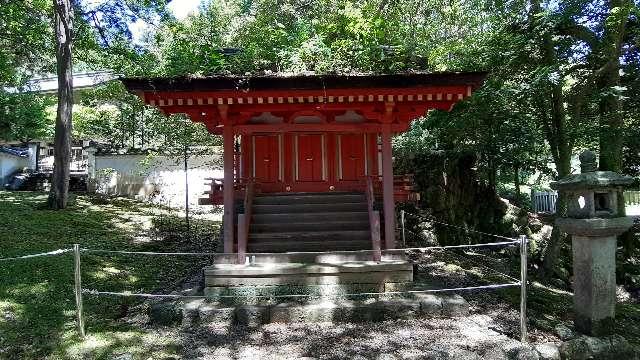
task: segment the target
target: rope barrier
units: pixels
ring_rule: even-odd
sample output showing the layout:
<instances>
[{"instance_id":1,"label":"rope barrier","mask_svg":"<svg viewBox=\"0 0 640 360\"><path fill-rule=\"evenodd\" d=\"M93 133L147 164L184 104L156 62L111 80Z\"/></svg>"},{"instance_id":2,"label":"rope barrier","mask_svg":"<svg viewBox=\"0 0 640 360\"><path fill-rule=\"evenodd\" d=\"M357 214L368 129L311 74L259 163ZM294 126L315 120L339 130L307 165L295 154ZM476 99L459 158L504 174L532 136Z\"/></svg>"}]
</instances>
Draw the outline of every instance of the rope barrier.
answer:
<instances>
[{"instance_id":1,"label":"rope barrier","mask_svg":"<svg viewBox=\"0 0 640 360\"><path fill-rule=\"evenodd\" d=\"M116 254L139 255L152 255L165 256L169 255L182 256L237 256L237 253L226 253L204 252L191 253L187 252L150 252L142 251L138 252L134 251L106 250L82 248L81 251L86 253L103 254ZM519 244L520 240L513 240L515 241L511 241L477 244L470 244L443 246L438 246L418 247L393 249L389 251L418 251L441 250L463 248L474 248L498 246L515 246ZM287 255L306 254L322 254L326 252L288 252ZM363 250L340 250L339 253L361 253ZM253 255L275 255L282 254L284 253L250 253ZM365 251L372 251L370 250L364 250Z\"/></svg>"},{"instance_id":2,"label":"rope barrier","mask_svg":"<svg viewBox=\"0 0 640 360\"><path fill-rule=\"evenodd\" d=\"M87 253L106 254L118 254L141 255L159 255L192 256L202 256L225 255L232 255L230 254L223 253L205 252L190 253L188 252L147 252L143 251L139 252L133 251L128 251L106 250L99 250L84 248L80 250Z\"/></svg>"},{"instance_id":3,"label":"rope barrier","mask_svg":"<svg viewBox=\"0 0 640 360\"><path fill-rule=\"evenodd\" d=\"M475 290L490 289L494 289L520 286L522 284L518 282L477 286L439 289L411 290L403 291L381 292L368 292L358 293L338 294L332 295L335 297L374 296L379 295L396 295L419 294L450 292ZM233 295L204 296L169 294L153 294L143 293L121 292L100 291L96 290L84 289L81 291L86 294L97 296L101 295L127 297L154 298L189 299L195 300L198 299L208 299L231 298L235 299L243 296ZM250 298L265 298L269 299L276 298L299 298L330 297L332 296L313 294L292 294L290 295L264 295L246 296Z\"/></svg>"},{"instance_id":4,"label":"rope barrier","mask_svg":"<svg viewBox=\"0 0 640 360\"><path fill-rule=\"evenodd\" d=\"M63 254L72 251L72 249L57 249L59 250L51 251L51 252L35 254L9 258L4 258L0 259L0 262L7 261L19 260L32 258L50 256L55 256Z\"/></svg>"},{"instance_id":5,"label":"rope barrier","mask_svg":"<svg viewBox=\"0 0 640 360\"><path fill-rule=\"evenodd\" d=\"M444 246L417 247L411 248L403 248L397 250L412 251L421 251L434 250L445 249L468 248L488 247L495 246L502 246L517 245L521 242L518 239L513 241L497 242L493 243L471 244L456 245Z\"/></svg>"},{"instance_id":6,"label":"rope barrier","mask_svg":"<svg viewBox=\"0 0 640 360\"><path fill-rule=\"evenodd\" d=\"M464 259L460 261L467 261L473 264L486 270L492 271L493 272L499 275L507 278L514 281L518 282L521 280L509 275L504 273L475 261L470 258L469 257L455 254L450 254L459 259Z\"/></svg>"},{"instance_id":7,"label":"rope barrier","mask_svg":"<svg viewBox=\"0 0 640 360\"><path fill-rule=\"evenodd\" d=\"M443 225L462 230L466 232L476 233L478 234L509 240L519 241L519 240L509 237L498 235L488 233L472 229L469 229L456 225L449 224L436 219L430 216L426 216L417 214L407 213L410 215L437 223Z\"/></svg>"}]
</instances>

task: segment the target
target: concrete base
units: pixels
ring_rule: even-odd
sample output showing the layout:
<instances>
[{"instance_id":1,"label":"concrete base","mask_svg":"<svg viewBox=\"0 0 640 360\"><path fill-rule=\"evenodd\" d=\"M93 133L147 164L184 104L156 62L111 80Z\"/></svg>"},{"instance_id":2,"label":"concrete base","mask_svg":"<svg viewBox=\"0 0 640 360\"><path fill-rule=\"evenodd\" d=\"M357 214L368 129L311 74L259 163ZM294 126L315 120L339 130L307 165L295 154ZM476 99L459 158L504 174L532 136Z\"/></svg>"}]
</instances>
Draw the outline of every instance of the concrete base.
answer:
<instances>
[{"instance_id":1,"label":"concrete base","mask_svg":"<svg viewBox=\"0 0 640 360\"><path fill-rule=\"evenodd\" d=\"M613 333L616 296L615 261L616 245L616 237L612 236L596 238L574 235L572 240L573 252L575 329L584 334L596 336L605 336Z\"/></svg>"}]
</instances>

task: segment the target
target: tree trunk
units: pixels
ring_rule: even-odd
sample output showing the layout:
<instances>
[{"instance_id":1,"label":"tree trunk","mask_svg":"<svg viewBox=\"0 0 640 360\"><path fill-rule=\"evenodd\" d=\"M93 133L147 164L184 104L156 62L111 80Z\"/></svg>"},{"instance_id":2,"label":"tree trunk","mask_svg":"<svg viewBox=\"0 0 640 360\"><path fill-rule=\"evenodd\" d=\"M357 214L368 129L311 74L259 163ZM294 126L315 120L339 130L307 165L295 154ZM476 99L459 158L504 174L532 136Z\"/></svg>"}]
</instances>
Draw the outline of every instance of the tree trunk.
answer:
<instances>
[{"instance_id":1,"label":"tree trunk","mask_svg":"<svg viewBox=\"0 0 640 360\"><path fill-rule=\"evenodd\" d=\"M605 61L598 70L597 86L600 94L599 110L600 142L600 160L599 164L600 170L620 172L622 168L623 131L624 123L620 107L619 93L614 89L620 85L620 62L619 58L627 21L630 9L630 2L626 0L611 0L609 4L609 15L605 21L603 40L599 49L600 55Z\"/></svg>"},{"instance_id":2,"label":"tree trunk","mask_svg":"<svg viewBox=\"0 0 640 360\"><path fill-rule=\"evenodd\" d=\"M54 209L63 209L67 207L69 185L71 150L72 117L73 97L72 52L73 30L72 32L73 11L70 0L54 0L56 43L56 52L58 83L58 103L55 130L54 147L54 165L51 190L49 197L49 206Z\"/></svg>"},{"instance_id":3,"label":"tree trunk","mask_svg":"<svg viewBox=\"0 0 640 360\"><path fill-rule=\"evenodd\" d=\"M514 177L515 197L515 202L517 206L520 206L521 192L520 185L521 185L520 181L520 177L519 164L516 163L514 166Z\"/></svg>"},{"instance_id":4,"label":"tree trunk","mask_svg":"<svg viewBox=\"0 0 640 360\"><path fill-rule=\"evenodd\" d=\"M566 125L565 97L562 90L563 82L549 82L549 97L551 114L550 119L543 119L543 124L548 144L549 143L556 168L558 180L570 174L571 158L572 147L569 141ZM555 226L544 252L542 275L547 277L553 274L557 263L558 256L564 240L564 235ZM541 34L539 44L544 66L554 67L559 72L556 50L552 35L548 30ZM541 11L540 1L532 1L529 21L533 30L538 20L537 16ZM566 216L566 201L560 194L556 207L556 217Z\"/></svg>"}]
</instances>

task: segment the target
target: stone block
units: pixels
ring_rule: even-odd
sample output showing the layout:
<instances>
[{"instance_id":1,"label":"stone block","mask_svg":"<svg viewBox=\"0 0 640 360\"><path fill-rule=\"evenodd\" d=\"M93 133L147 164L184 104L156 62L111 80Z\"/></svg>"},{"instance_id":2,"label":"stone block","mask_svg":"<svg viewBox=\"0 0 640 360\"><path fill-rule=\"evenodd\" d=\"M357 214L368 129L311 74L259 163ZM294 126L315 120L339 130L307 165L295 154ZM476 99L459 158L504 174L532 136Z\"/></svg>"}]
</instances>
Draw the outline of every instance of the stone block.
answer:
<instances>
[{"instance_id":1,"label":"stone block","mask_svg":"<svg viewBox=\"0 0 640 360\"><path fill-rule=\"evenodd\" d=\"M564 341L569 340L575 337L575 335L574 331L565 325L561 323L557 325L556 325L554 329L554 331L559 338Z\"/></svg>"},{"instance_id":2,"label":"stone block","mask_svg":"<svg viewBox=\"0 0 640 360\"><path fill-rule=\"evenodd\" d=\"M420 311L420 305L419 301L412 299L404 298L406 299L392 299L381 301L375 306L382 307L383 311L383 315L385 320L394 319L412 319L417 317Z\"/></svg>"},{"instance_id":3,"label":"stone block","mask_svg":"<svg viewBox=\"0 0 640 360\"><path fill-rule=\"evenodd\" d=\"M556 344L550 343L541 344L535 345L535 348L538 353L541 360L559 360L561 359L560 355L559 348Z\"/></svg>"},{"instance_id":4,"label":"stone block","mask_svg":"<svg viewBox=\"0 0 640 360\"><path fill-rule=\"evenodd\" d=\"M242 326L253 327L259 326L267 322L269 318L269 306L249 305L245 305L243 306L239 306L235 308L235 324Z\"/></svg>"},{"instance_id":5,"label":"stone block","mask_svg":"<svg viewBox=\"0 0 640 360\"><path fill-rule=\"evenodd\" d=\"M159 302L151 305L150 312L150 321L154 324L167 326L170 325L174 325L182 322L183 318L183 309L180 303L170 301L172 302Z\"/></svg>"},{"instance_id":6,"label":"stone block","mask_svg":"<svg viewBox=\"0 0 640 360\"><path fill-rule=\"evenodd\" d=\"M371 300L373 301L341 301L339 304L338 317L337 319L342 322L375 322L384 320L384 307L379 302Z\"/></svg>"},{"instance_id":7,"label":"stone block","mask_svg":"<svg viewBox=\"0 0 640 360\"><path fill-rule=\"evenodd\" d=\"M528 345L523 344L519 344L518 346L511 347L505 351L508 359L511 360L539 360L540 358L538 353L535 349Z\"/></svg>"},{"instance_id":8,"label":"stone block","mask_svg":"<svg viewBox=\"0 0 640 360\"><path fill-rule=\"evenodd\" d=\"M465 299L458 295L449 295L441 297L442 305L442 312L443 316L455 317L468 315L469 311L469 305Z\"/></svg>"},{"instance_id":9,"label":"stone block","mask_svg":"<svg viewBox=\"0 0 640 360\"><path fill-rule=\"evenodd\" d=\"M422 316L433 317L441 316L443 307L441 297L431 294L416 294L415 297L419 302L420 306L420 313Z\"/></svg>"},{"instance_id":10,"label":"stone block","mask_svg":"<svg viewBox=\"0 0 640 360\"><path fill-rule=\"evenodd\" d=\"M304 304L284 303L273 306L270 310L270 321L273 322L285 323L298 322L332 322L339 317L339 305L330 301L323 301L309 304Z\"/></svg>"},{"instance_id":11,"label":"stone block","mask_svg":"<svg viewBox=\"0 0 640 360\"><path fill-rule=\"evenodd\" d=\"M619 360L623 359L638 360L638 352L622 337L618 335L600 338L581 336L563 343L560 347L560 354L563 359L581 360L592 359L602 359Z\"/></svg>"},{"instance_id":12,"label":"stone block","mask_svg":"<svg viewBox=\"0 0 640 360\"><path fill-rule=\"evenodd\" d=\"M201 324L217 324L230 325L234 323L234 318L235 308L231 307L219 307L212 305L206 304L206 303L199 307L198 312L198 319Z\"/></svg>"},{"instance_id":13,"label":"stone block","mask_svg":"<svg viewBox=\"0 0 640 360\"><path fill-rule=\"evenodd\" d=\"M183 303L183 314L182 325L185 327L189 327L197 324L199 320L199 308L204 302L204 300L190 300Z\"/></svg>"}]
</instances>

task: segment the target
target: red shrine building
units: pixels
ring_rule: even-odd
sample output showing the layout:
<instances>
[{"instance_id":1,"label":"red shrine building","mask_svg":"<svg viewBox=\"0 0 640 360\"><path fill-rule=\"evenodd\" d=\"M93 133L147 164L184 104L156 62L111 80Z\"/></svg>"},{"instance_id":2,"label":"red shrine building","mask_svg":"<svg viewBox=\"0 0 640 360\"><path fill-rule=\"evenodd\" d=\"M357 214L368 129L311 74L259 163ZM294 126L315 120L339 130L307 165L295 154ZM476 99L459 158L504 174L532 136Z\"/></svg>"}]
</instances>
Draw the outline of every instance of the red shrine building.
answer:
<instances>
[{"instance_id":1,"label":"red shrine building","mask_svg":"<svg viewBox=\"0 0 640 360\"><path fill-rule=\"evenodd\" d=\"M484 81L487 73L434 73L428 74L364 75L258 76L218 76L195 78L123 78L124 85L143 99L146 104L157 107L166 114L186 114L192 121L203 123L211 134L223 135L224 179L212 179L212 188L205 202L224 205L224 252L237 254L237 262L244 264L246 253L261 253L303 251L372 250L373 260L380 260L381 251L395 248L395 202L404 201L411 195L408 187L393 172L392 136L408 130L411 121L424 115L431 109L448 111L458 102L470 96Z\"/></svg>"}]
</instances>

